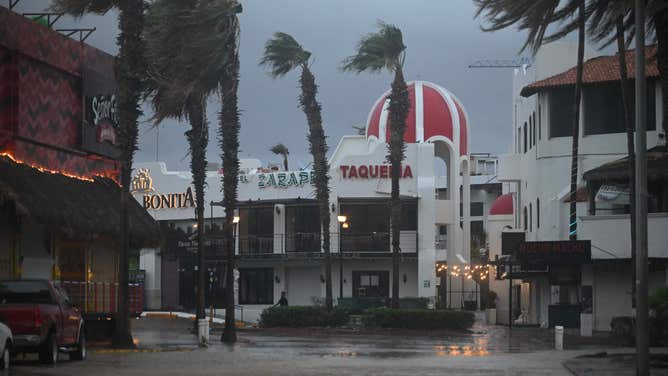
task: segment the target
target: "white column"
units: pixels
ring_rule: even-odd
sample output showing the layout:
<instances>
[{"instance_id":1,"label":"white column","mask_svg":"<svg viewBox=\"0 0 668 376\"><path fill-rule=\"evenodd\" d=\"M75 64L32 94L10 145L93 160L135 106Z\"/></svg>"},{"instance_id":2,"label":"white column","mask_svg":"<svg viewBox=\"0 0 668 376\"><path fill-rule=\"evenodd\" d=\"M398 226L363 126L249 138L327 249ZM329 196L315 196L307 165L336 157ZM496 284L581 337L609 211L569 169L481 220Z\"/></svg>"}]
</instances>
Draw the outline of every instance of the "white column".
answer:
<instances>
[{"instance_id":1,"label":"white column","mask_svg":"<svg viewBox=\"0 0 668 376\"><path fill-rule=\"evenodd\" d=\"M413 167L417 177L417 190L419 195L418 206L417 249L418 260L417 281L417 290L418 296L436 299L436 275L435 268L436 258L435 241L436 233L434 224L436 216L434 165L434 144L415 144L415 163ZM400 290L405 289L403 281L403 271L400 277Z\"/></svg>"},{"instance_id":2,"label":"white column","mask_svg":"<svg viewBox=\"0 0 668 376\"><path fill-rule=\"evenodd\" d=\"M281 204L274 204L274 230L273 253L285 253L285 244L286 214L285 205Z\"/></svg>"},{"instance_id":3,"label":"white column","mask_svg":"<svg viewBox=\"0 0 668 376\"><path fill-rule=\"evenodd\" d=\"M469 161L467 160L461 163L462 167L463 183L462 181L463 191L463 234L462 255L470 264L471 256L471 229L470 224L471 220L470 209L471 200L470 195L470 170Z\"/></svg>"}]
</instances>

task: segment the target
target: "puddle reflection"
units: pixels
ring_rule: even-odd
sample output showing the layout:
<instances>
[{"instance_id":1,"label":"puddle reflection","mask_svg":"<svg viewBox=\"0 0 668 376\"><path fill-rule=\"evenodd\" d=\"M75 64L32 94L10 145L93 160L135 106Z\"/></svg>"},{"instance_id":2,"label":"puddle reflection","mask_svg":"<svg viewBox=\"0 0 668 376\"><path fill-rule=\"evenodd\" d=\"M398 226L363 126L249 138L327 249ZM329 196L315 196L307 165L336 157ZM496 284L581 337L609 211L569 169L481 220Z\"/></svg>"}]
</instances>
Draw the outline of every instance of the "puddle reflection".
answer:
<instances>
[{"instance_id":1,"label":"puddle reflection","mask_svg":"<svg viewBox=\"0 0 668 376\"><path fill-rule=\"evenodd\" d=\"M464 356L468 357L479 356L486 356L490 354L490 353L485 346L475 346L465 345L461 346L455 345L437 345L433 347L435 355L439 357L456 356Z\"/></svg>"}]
</instances>

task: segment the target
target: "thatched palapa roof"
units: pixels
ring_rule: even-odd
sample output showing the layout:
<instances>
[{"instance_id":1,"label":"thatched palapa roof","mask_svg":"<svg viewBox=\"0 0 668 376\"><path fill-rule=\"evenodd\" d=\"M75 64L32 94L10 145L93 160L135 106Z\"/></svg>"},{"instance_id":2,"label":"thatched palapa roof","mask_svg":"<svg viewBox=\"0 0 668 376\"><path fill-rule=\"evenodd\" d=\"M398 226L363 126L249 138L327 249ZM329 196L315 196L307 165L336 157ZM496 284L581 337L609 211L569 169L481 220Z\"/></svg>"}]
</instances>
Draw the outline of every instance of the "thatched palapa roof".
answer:
<instances>
[{"instance_id":1,"label":"thatched palapa roof","mask_svg":"<svg viewBox=\"0 0 668 376\"><path fill-rule=\"evenodd\" d=\"M40 223L67 233L68 235L86 237L94 234L120 236L120 188L113 180L105 178L96 178L91 181L82 180L48 172L42 172L27 165L15 162L6 157L0 157L0 203L8 201L13 202L19 214L29 216ZM160 240L160 229L158 224L134 199L130 198L129 207L130 240L133 247L137 247L157 245Z\"/></svg>"}]
</instances>

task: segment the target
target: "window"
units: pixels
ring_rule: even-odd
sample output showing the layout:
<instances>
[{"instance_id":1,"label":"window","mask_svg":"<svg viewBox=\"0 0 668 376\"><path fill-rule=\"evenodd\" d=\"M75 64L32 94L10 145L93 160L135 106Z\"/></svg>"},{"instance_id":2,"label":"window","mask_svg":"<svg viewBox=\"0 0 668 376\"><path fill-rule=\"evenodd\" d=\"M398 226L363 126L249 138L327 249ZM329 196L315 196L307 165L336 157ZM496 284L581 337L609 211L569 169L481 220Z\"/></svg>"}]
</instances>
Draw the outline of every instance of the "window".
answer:
<instances>
[{"instance_id":1,"label":"window","mask_svg":"<svg viewBox=\"0 0 668 376\"><path fill-rule=\"evenodd\" d=\"M273 268L251 268L245 269L241 268L239 271L239 282L238 299L240 304L273 304L274 285Z\"/></svg>"},{"instance_id":2,"label":"window","mask_svg":"<svg viewBox=\"0 0 668 376\"><path fill-rule=\"evenodd\" d=\"M532 114L532 119L533 133L533 137L532 139L534 147L536 144L536 117L535 110Z\"/></svg>"},{"instance_id":3,"label":"window","mask_svg":"<svg viewBox=\"0 0 668 376\"><path fill-rule=\"evenodd\" d=\"M536 219L537 229L540 228L540 200L538 197L536 200Z\"/></svg>"},{"instance_id":4,"label":"window","mask_svg":"<svg viewBox=\"0 0 668 376\"><path fill-rule=\"evenodd\" d=\"M287 252L319 252L321 248L320 233L319 209L317 205L296 205L286 207L286 226L284 243Z\"/></svg>"},{"instance_id":5,"label":"window","mask_svg":"<svg viewBox=\"0 0 668 376\"><path fill-rule=\"evenodd\" d=\"M584 101L585 106L584 113L585 125L584 134L589 135L623 133L626 131L624 119L624 111L621 93L621 88L618 82L614 83L602 84L591 87L585 87L583 91ZM650 84L647 87L647 130L656 130L656 110L654 85ZM633 121L635 114L635 106L634 89L632 88L630 94L630 117Z\"/></svg>"},{"instance_id":6,"label":"window","mask_svg":"<svg viewBox=\"0 0 668 376\"><path fill-rule=\"evenodd\" d=\"M538 106L538 139L541 140L542 126L542 113L540 103Z\"/></svg>"},{"instance_id":7,"label":"window","mask_svg":"<svg viewBox=\"0 0 668 376\"><path fill-rule=\"evenodd\" d=\"M407 202L401 202L401 218L402 216L401 225L401 231L417 231L417 217L418 219L417 210L417 202L413 201Z\"/></svg>"},{"instance_id":8,"label":"window","mask_svg":"<svg viewBox=\"0 0 668 376\"><path fill-rule=\"evenodd\" d=\"M529 232L532 232L532 205L530 202L529 207Z\"/></svg>"},{"instance_id":9,"label":"window","mask_svg":"<svg viewBox=\"0 0 668 376\"><path fill-rule=\"evenodd\" d=\"M239 232L239 249L240 253L249 254L273 253L273 242L274 234L273 223L274 213L273 206L264 206L260 207L242 208L239 211L240 215Z\"/></svg>"},{"instance_id":10,"label":"window","mask_svg":"<svg viewBox=\"0 0 668 376\"><path fill-rule=\"evenodd\" d=\"M527 124L528 123L524 122L523 129L523 143L524 148L523 150L525 154L527 151Z\"/></svg>"},{"instance_id":11,"label":"window","mask_svg":"<svg viewBox=\"0 0 668 376\"><path fill-rule=\"evenodd\" d=\"M471 202L470 205L470 216L474 217L475 216L483 216L484 214L484 204L481 202Z\"/></svg>"},{"instance_id":12,"label":"window","mask_svg":"<svg viewBox=\"0 0 668 376\"><path fill-rule=\"evenodd\" d=\"M527 207L525 206L523 210L523 222L524 230L527 231L528 227L528 222Z\"/></svg>"},{"instance_id":13,"label":"window","mask_svg":"<svg viewBox=\"0 0 668 376\"><path fill-rule=\"evenodd\" d=\"M548 97L549 101L549 138L560 137L568 137L572 135L572 128L574 116L574 89L570 86L565 88L559 88L551 90Z\"/></svg>"},{"instance_id":14,"label":"window","mask_svg":"<svg viewBox=\"0 0 668 376\"><path fill-rule=\"evenodd\" d=\"M471 221L470 223L471 249L477 251L481 248L487 247L486 246L484 227L483 221Z\"/></svg>"}]
</instances>

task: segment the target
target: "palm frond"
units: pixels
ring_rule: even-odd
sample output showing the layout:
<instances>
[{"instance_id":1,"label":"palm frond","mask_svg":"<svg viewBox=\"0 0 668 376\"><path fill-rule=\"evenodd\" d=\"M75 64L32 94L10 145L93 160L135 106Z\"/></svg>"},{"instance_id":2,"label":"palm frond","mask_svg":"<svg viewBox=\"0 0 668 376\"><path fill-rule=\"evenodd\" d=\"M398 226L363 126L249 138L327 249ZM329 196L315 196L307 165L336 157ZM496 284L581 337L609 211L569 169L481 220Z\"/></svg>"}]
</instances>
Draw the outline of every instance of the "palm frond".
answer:
<instances>
[{"instance_id":1,"label":"palm frond","mask_svg":"<svg viewBox=\"0 0 668 376\"><path fill-rule=\"evenodd\" d=\"M284 144L280 143L279 143L275 145L269 150L273 153L277 155L289 155L289 149Z\"/></svg>"},{"instance_id":2,"label":"palm frond","mask_svg":"<svg viewBox=\"0 0 668 376\"><path fill-rule=\"evenodd\" d=\"M344 71L351 71L357 73L365 71L377 72L383 69L393 71L403 66L404 52L406 47L403 43L402 31L397 27L380 21L378 23L378 31L364 36L357 45L355 54L350 56L343 60L341 68Z\"/></svg>"},{"instance_id":3,"label":"palm frond","mask_svg":"<svg viewBox=\"0 0 668 376\"><path fill-rule=\"evenodd\" d=\"M82 17L85 13L105 14L112 8L118 5L118 0L53 0L50 9L55 12L68 14L78 18Z\"/></svg>"},{"instance_id":4,"label":"palm frond","mask_svg":"<svg viewBox=\"0 0 668 376\"><path fill-rule=\"evenodd\" d=\"M270 71L269 74L274 78L281 77L297 67L307 63L311 55L309 51L304 50L302 46L289 34L281 32L276 32L271 39L266 42L263 56L259 63L260 66L268 67Z\"/></svg>"}]
</instances>

